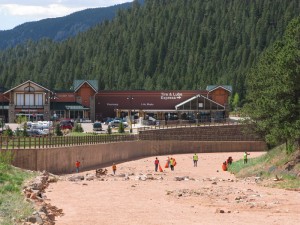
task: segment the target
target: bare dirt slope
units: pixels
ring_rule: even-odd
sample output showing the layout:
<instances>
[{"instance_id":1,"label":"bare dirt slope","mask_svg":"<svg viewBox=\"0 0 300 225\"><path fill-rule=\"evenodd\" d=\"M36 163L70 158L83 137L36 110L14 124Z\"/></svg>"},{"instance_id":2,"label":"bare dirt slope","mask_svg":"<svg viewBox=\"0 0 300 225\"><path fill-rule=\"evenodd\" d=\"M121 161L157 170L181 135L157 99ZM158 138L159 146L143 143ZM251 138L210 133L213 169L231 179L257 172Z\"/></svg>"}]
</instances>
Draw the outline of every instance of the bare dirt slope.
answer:
<instances>
[{"instance_id":1,"label":"bare dirt slope","mask_svg":"<svg viewBox=\"0 0 300 225\"><path fill-rule=\"evenodd\" d=\"M46 193L51 204L63 209L64 216L57 218L56 225L93 225L98 224L131 225L192 224L252 224L279 224L300 224L300 192L275 189L258 186L254 177L245 179L236 179L232 174L221 170L221 164L228 156L232 156L234 160L241 158L243 153L211 153L209 154L199 154L198 167L193 167L192 155L174 155L178 164L173 172L166 168L163 172L154 172L154 157L124 163L117 166L117 175L113 177L111 167L107 168L109 173L101 179L87 180L71 182L66 179L72 175L63 176L59 182L50 185ZM158 156L162 166L164 167L166 156ZM87 174L94 175L95 171L79 173L87 178ZM257 156L264 153L251 153L249 158ZM174 181L175 177L186 178L180 181Z\"/></svg>"}]
</instances>

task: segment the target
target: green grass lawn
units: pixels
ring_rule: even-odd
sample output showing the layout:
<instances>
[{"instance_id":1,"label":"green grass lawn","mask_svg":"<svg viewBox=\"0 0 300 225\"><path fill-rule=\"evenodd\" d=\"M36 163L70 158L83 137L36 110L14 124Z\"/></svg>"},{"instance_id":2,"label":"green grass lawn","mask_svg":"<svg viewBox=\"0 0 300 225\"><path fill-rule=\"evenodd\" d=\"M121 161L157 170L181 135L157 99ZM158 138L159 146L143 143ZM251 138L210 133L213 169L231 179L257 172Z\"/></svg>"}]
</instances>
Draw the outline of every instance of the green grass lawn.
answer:
<instances>
[{"instance_id":1,"label":"green grass lawn","mask_svg":"<svg viewBox=\"0 0 300 225\"><path fill-rule=\"evenodd\" d=\"M33 213L33 207L29 202L24 201L24 197L22 193L22 187L25 181L34 177L37 175L35 172L29 172L10 166L9 163L11 157L10 153L3 151L0 154L0 225L10 225L15 224L12 219L14 218L16 222L27 217Z\"/></svg>"}]
</instances>

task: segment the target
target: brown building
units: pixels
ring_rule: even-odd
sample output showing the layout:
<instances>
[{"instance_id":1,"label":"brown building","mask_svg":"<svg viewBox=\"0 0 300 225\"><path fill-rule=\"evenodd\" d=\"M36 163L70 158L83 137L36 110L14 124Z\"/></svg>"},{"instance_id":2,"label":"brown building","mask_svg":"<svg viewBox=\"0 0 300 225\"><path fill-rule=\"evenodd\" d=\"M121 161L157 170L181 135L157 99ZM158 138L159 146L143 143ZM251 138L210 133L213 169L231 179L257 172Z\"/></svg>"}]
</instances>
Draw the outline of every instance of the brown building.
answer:
<instances>
[{"instance_id":1,"label":"brown building","mask_svg":"<svg viewBox=\"0 0 300 225\"><path fill-rule=\"evenodd\" d=\"M0 98L2 111L0 107L0 117L9 122L14 122L18 116L25 116L32 120L45 120L69 118L76 120L103 120L108 117L125 117L129 115L145 118L148 116L152 116L160 120L185 119L196 119L211 118L215 119L227 117L228 106L228 98L231 92L231 86L219 86L215 85L209 86L204 90L200 90L190 91L186 90L180 91L176 90L162 91L98 91L98 81L92 80L75 80L72 91L52 91L32 81L29 80L9 90L0 90Z\"/></svg>"}]
</instances>

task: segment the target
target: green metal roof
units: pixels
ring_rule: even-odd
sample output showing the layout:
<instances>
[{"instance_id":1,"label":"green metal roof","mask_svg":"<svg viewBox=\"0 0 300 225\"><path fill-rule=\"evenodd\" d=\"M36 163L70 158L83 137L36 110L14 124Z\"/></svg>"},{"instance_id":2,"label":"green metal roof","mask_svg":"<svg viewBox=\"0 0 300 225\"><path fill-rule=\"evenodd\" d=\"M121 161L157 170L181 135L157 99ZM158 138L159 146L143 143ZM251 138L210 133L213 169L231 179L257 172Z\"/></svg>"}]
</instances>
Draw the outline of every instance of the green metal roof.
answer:
<instances>
[{"instance_id":1,"label":"green metal roof","mask_svg":"<svg viewBox=\"0 0 300 225\"><path fill-rule=\"evenodd\" d=\"M74 102L51 102L50 108L52 109L50 110L62 110L60 111L67 110L85 110L90 109L78 103Z\"/></svg>"},{"instance_id":2,"label":"green metal roof","mask_svg":"<svg viewBox=\"0 0 300 225\"><path fill-rule=\"evenodd\" d=\"M230 92L232 92L232 86L228 85L208 85L206 88L207 91L210 91L219 87L223 88L229 91Z\"/></svg>"},{"instance_id":3,"label":"green metal roof","mask_svg":"<svg viewBox=\"0 0 300 225\"><path fill-rule=\"evenodd\" d=\"M98 92L98 81L96 80L74 80L74 90L76 91L82 84L86 82L87 83L97 92Z\"/></svg>"},{"instance_id":4,"label":"green metal roof","mask_svg":"<svg viewBox=\"0 0 300 225\"><path fill-rule=\"evenodd\" d=\"M64 107L68 110L81 110L90 109L85 107L86 106L78 105L67 105Z\"/></svg>"}]
</instances>

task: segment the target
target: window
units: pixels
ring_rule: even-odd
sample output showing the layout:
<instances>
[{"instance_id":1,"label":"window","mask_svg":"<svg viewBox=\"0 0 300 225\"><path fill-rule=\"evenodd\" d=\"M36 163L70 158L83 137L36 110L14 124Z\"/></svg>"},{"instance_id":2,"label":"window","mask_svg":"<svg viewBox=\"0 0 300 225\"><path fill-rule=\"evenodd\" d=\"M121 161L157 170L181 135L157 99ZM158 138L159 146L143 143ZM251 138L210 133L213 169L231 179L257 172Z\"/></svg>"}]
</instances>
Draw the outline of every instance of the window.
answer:
<instances>
[{"instance_id":1,"label":"window","mask_svg":"<svg viewBox=\"0 0 300 225\"><path fill-rule=\"evenodd\" d=\"M16 94L16 105L20 105L18 106L23 105L24 105L24 94Z\"/></svg>"},{"instance_id":2,"label":"window","mask_svg":"<svg viewBox=\"0 0 300 225\"><path fill-rule=\"evenodd\" d=\"M35 90L33 87L29 86L27 87L25 87L24 90L26 92L34 92Z\"/></svg>"},{"instance_id":3,"label":"window","mask_svg":"<svg viewBox=\"0 0 300 225\"><path fill-rule=\"evenodd\" d=\"M35 105L39 106L43 105L43 94L35 94Z\"/></svg>"},{"instance_id":4,"label":"window","mask_svg":"<svg viewBox=\"0 0 300 225\"><path fill-rule=\"evenodd\" d=\"M34 94L25 94L25 105L32 106L34 105Z\"/></svg>"}]
</instances>

